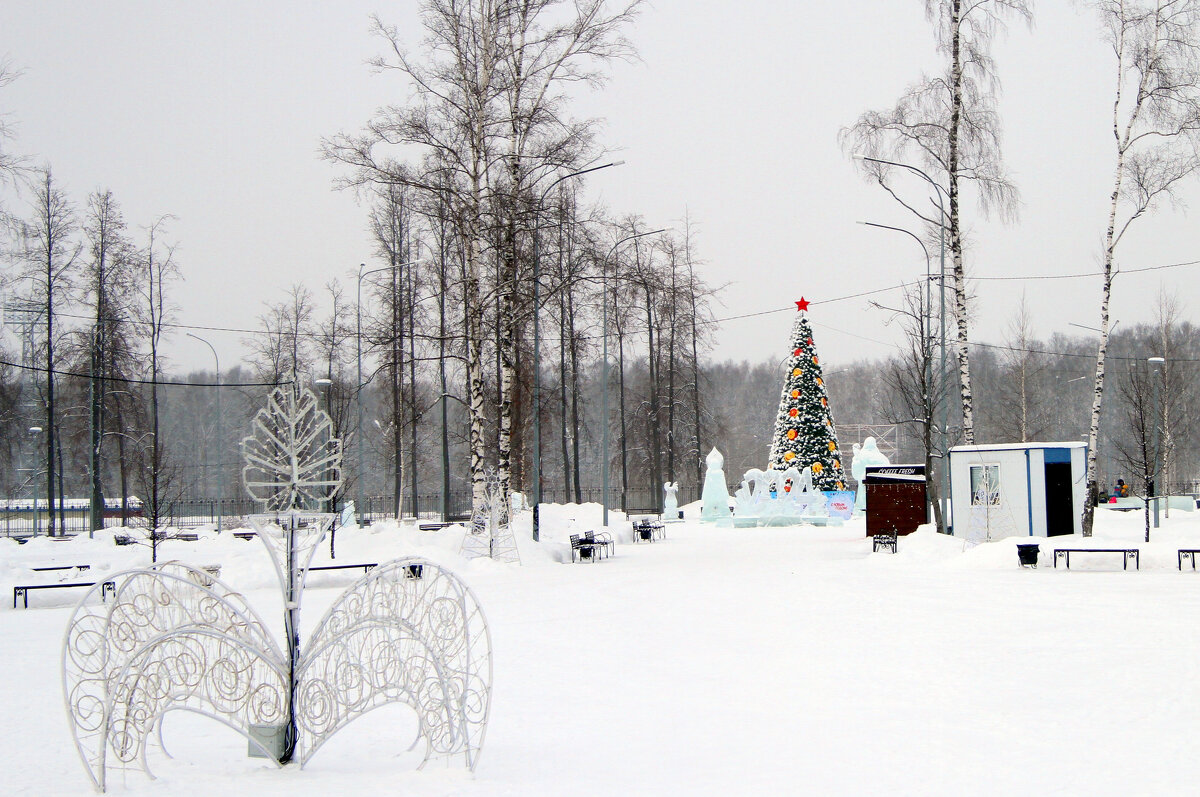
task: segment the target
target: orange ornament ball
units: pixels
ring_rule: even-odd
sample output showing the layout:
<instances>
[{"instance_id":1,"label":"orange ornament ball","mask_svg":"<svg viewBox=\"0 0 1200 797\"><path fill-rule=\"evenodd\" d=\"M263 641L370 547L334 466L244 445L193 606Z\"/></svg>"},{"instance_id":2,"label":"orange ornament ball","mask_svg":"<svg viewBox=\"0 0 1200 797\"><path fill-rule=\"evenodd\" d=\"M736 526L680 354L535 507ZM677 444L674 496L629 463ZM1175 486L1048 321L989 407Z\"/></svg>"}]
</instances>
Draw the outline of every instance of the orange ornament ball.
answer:
<instances>
[{"instance_id":1,"label":"orange ornament ball","mask_svg":"<svg viewBox=\"0 0 1200 797\"><path fill-rule=\"evenodd\" d=\"M797 430L793 429L787 431L787 438L790 440L794 440L797 436Z\"/></svg>"},{"instance_id":2,"label":"orange ornament ball","mask_svg":"<svg viewBox=\"0 0 1200 797\"><path fill-rule=\"evenodd\" d=\"M795 458L796 454L793 452L789 451L784 453L784 457L785 461L790 461Z\"/></svg>"},{"instance_id":3,"label":"orange ornament ball","mask_svg":"<svg viewBox=\"0 0 1200 797\"><path fill-rule=\"evenodd\" d=\"M798 368L795 368L792 373L792 377L797 377L801 375L802 371Z\"/></svg>"},{"instance_id":4,"label":"orange ornament ball","mask_svg":"<svg viewBox=\"0 0 1200 797\"><path fill-rule=\"evenodd\" d=\"M793 408L789 410L789 416L794 418L798 416L798 409L794 408Z\"/></svg>"},{"instance_id":5,"label":"orange ornament ball","mask_svg":"<svg viewBox=\"0 0 1200 797\"><path fill-rule=\"evenodd\" d=\"M793 390L791 393L791 398L794 399L798 399L800 394L798 390Z\"/></svg>"},{"instance_id":6,"label":"orange ornament ball","mask_svg":"<svg viewBox=\"0 0 1200 797\"><path fill-rule=\"evenodd\" d=\"M823 470L823 465L819 462L814 462L811 467L812 471L816 474L820 474Z\"/></svg>"},{"instance_id":7,"label":"orange ornament ball","mask_svg":"<svg viewBox=\"0 0 1200 797\"><path fill-rule=\"evenodd\" d=\"M828 445L829 450L832 452L836 451L836 445L833 441L829 441L827 445Z\"/></svg>"}]
</instances>

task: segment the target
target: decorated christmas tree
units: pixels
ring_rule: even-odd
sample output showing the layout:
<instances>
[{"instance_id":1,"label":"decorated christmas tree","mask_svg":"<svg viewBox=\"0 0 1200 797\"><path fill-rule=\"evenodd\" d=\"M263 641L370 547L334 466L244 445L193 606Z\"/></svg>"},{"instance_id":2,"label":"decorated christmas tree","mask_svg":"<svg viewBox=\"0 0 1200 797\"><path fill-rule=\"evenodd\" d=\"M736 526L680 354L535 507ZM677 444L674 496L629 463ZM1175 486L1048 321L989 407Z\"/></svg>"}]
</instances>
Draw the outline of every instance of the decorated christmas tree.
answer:
<instances>
[{"instance_id":1,"label":"decorated christmas tree","mask_svg":"<svg viewBox=\"0 0 1200 797\"><path fill-rule=\"evenodd\" d=\"M807 315L808 303L803 298L796 303L799 312L791 337L791 354L788 361L768 465L773 469L784 470L793 467L811 472L813 485L817 489L827 491L844 489L845 479L835 428L820 365Z\"/></svg>"}]
</instances>

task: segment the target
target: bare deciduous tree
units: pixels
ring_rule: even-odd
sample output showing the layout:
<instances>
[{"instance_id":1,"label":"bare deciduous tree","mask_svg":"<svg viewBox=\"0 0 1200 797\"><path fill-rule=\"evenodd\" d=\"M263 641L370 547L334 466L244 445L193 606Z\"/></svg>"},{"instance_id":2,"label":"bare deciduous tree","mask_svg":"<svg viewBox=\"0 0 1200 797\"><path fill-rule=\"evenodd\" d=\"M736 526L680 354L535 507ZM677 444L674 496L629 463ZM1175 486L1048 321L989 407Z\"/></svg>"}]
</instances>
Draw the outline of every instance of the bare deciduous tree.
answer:
<instances>
[{"instance_id":1,"label":"bare deciduous tree","mask_svg":"<svg viewBox=\"0 0 1200 797\"><path fill-rule=\"evenodd\" d=\"M1145 363L1135 361L1118 385L1118 392L1125 405L1125 419L1128 433L1115 437L1114 444L1120 463L1135 475L1134 494L1140 496L1144 503L1145 542L1150 542L1150 498L1155 492L1158 470L1155 432L1158 410L1153 401L1155 390L1153 383L1159 377L1148 369Z\"/></svg>"},{"instance_id":2,"label":"bare deciduous tree","mask_svg":"<svg viewBox=\"0 0 1200 797\"><path fill-rule=\"evenodd\" d=\"M182 489L178 469L173 462L171 451L161 432L160 382L163 372L162 342L174 313L174 308L167 298L167 286L181 277L179 268L174 259L174 246L161 243L161 231L171 216L162 216L147 229L147 244L138 255L138 291L141 302L141 322L145 331L144 339L148 350L149 411L151 428L140 471L140 486L143 493L143 519L149 531L152 550L152 561L156 561L157 545L162 535L161 529Z\"/></svg>"},{"instance_id":3,"label":"bare deciduous tree","mask_svg":"<svg viewBox=\"0 0 1200 797\"><path fill-rule=\"evenodd\" d=\"M891 320L898 323L904 337L900 353L888 361L882 373L882 382L888 390L882 409L888 423L916 423L919 429L920 443L924 457L927 491L934 510L934 520L939 534L946 530L935 471L935 461L944 466L946 452L938 450L936 443L935 420L937 412L946 397L946 385L935 364L937 349L931 323L932 315L926 305L926 294L919 288L908 288L905 292L903 305L894 309L876 303L872 305L891 313Z\"/></svg>"},{"instance_id":4,"label":"bare deciduous tree","mask_svg":"<svg viewBox=\"0 0 1200 797\"><path fill-rule=\"evenodd\" d=\"M915 163L946 201L930 205L907 198L911 195L898 187L897 178L904 174L887 164L862 160L864 172L929 228L945 230L952 262L954 316L957 329L957 353L964 441L974 443L973 399L970 379L968 305L963 254L964 237L961 216L961 193L965 183L974 186L981 211L1009 218L1016 214L1017 192L1001 163L1001 121L996 107L997 71L989 50L1007 18L1031 19L1030 0L925 0L926 14L933 24L939 51L947 58L944 73L927 77L910 87L890 110L866 112L840 135L843 147L850 152L884 160Z\"/></svg>"},{"instance_id":5,"label":"bare deciduous tree","mask_svg":"<svg viewBox=\"0 0 1200 797\"><path fill-rule=\"evenodd\" d=\"M1176 199L1181 182L1195 174L1200 164L1197 145L1200 134L1200 2L1196 0L1095 0L1086 4L1096 12L1114 56L1112 122L1114 172L1104 244L1099 348L1097 353L1090 427L1088 441L1087 498L1083 512L1083 536L1091 536L1098 485L1096 465L1105 380L1105 363L1109 340L1109 307L1119 245L1134 222L1155 208L1164 199Z\"/></svg>"},{"instance_id":6,"label":"bare deciduous tree","mask_svg":"<svg viewBox=\"0 0 1200 797\"><path fill-rule=\"evenodd\" d=\"M1033 335L1032 320L1023 294L1021 300L1009 325L1006 340L1010 346L1001 353L1002 364L997 391L999 399L994 406L993 425L1000 435L998 442L1026 442L1042 439L1047 429L1046 404L1048 399L1043 390L1042 380L1046 372L1045 357L1034 350L1036 342Z\"/></svg>"},{"instance_id":7,"label":"bare deciduous tree","mask_svg":"<svg viewBox=\"0 0 1200 797\"><path fill-rule=\"evenodd\" d=\"M57 438L60 421L56 407L56 369L58 365L56 347L62 334L55 321L61 306L70 301L81 247L75 239L78 223L74 208L64 192L57 186L50 168L46 166L34 188L33 215L29 222L21 225L25 266L22 276L30 281L32 300L40 306L45 337L42 345L44 376L42 397L45 411L45 424L42 435L45 445L48 509L49 513L48 532L53 536L56 522L56 513L54 500L55 486L61 464L56 462ZM57 515L59 529L66 532L60 505Z\"/></svg>"},{"instance_id":8,"label":"bare deciduous tree","mask_svg":"<svg viewBox=\"0 0 1200 797\"><path fill-rule=\"evenodd\" d=\"M126 224L119 205L111 191L103 190L89 195L83 227L90 255L84 269L83 289L85 301L90 301L94 309L93 323L85 348L88 353L91 388L91 430L90 453L91 488L91 529L103 528L104 491L102 450L105 439L109 385L105 374L119 377L133 372L130 367L133 354L128 346L130 335L128 327L133 315L132 299L133 281L133 250L126 234Z\"/></svg>"},{"instance_id":9,"label":"bare deciduous tree","mask_svg":"<svg viewBox=\"0 0 1200 797\"><path fill-rule=\"evenodd\" d=\"M348 185L393 184L409 186L446 202L465 261L462 284L473 503L481 509L485 505L486 413L483 353L485 309L495 301L498 311L499 404L498 470L505 491L510 487L513 399L516 394L516 353L521 312L517 301L527 225L517 223L535 176L563 164L574 164L590 126L565 122L566 87L575 82L599 80L595 66L629 51L619 33L638 3L609 13L606 0L467 0L428 0L423 5L423 23L428 35L425 60L414 59L403 47L398 31L376 20L375 29L389 45L390 55L373 61L376 68L398 72L415 92L409 104L384 108L361 136L338 136L325 142L326 157L353 168ZM393 145L415 146L423 160L417 165L400 162L389 149ZM496 280L490 293L484 281L489 258L495 258Z\"/></svg>"}]
</instances>

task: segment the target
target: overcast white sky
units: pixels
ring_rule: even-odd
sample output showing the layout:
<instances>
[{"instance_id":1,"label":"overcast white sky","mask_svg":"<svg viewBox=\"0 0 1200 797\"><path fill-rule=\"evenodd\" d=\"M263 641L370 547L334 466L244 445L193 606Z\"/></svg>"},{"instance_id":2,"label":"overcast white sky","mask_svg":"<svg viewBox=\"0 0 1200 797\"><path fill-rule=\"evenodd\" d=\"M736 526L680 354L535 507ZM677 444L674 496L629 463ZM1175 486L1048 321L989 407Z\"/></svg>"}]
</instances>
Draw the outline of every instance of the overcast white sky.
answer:
<instances>
[{"instance_id":1,"label":"overcast white sky","mask_svg":"<svg viewBox=\"0 0 1200 797\"><path fill-rule=\"evenodd\" d=\"M376 11L418 45L417 2L84 2L8 0L0 33L0 52L25 74L0 94L0 107L18 127L14 149L50 165L79 203L96 187L112 188L133 226L170 212L186 281L176 290L181 322L212 327L254 328L265 303L279 301L290 284L304 281L313 291L340 277L352 296L357 265L371 258L364 211L352 194L331 189L337 170L317 157L320 137L359 129L377 107L406 97L396 77L373 74L364 64L381 46L368 35L368 15ZM607 120L601 140L627 164L595 175L586 189L618 214L641 213L651 226L677 225L687 211L697 226L706 279L727 286L718 317L780 311L723 323L714 335L716 359L774 360L782 356L798 297L818 302L911 280L925 271L917 244L902 234L855 225L860 220L916 229L900 207L860 178L837 144L837 132L865 109L889 107L906 85L937 64L921 0L771 1L656 0L629 32L643 60L617 66L606 90L580 97L574 112ZM968 271L978 278L1095 272L1111 180L1111 63L1094 20L1070 3L1042 0L1033 31L1016 24L995 50L1003 86L1006 160L1022 191L1021 219L1008 227L985 221L969 206L973 242ZM1054 281L979 281L973 339L1000 343L1024 290L1039 335L1098 324L1099 278ZM810 313L827 366L888 353L899 334L860 299L815 305ZM1184 209L1167 208L1139 224L1123 245L1120 261L1128 268L1200 260L1198 233ZM1112 313L1124 325L1151 319L1160 287L1179 295L1189 318L1200 265L1118 278ZM209 350L180 333L170 344L179 367L208 367ZM228 368L242 354L241 334L203 330ZM1200 198L1200 185L1187 189L1193 209Z\"/></svg>"}]
</instances>

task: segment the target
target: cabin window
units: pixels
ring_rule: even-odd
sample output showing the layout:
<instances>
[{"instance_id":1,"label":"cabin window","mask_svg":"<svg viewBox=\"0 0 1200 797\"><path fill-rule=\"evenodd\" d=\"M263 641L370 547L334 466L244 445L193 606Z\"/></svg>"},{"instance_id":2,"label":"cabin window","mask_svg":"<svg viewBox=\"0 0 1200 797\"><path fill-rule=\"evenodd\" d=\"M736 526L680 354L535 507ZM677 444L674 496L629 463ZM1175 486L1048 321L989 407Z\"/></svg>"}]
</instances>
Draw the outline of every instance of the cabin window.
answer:
<instances>
[{"instance_id":1,"label":"cabin window","mask_svg":"<svg viewBox=\"0 0 1200 797\"><path fill-rule=\"evenodd\" d=\"M998 464L970 465L970 481L971 505L1000 505L1000 477Z\"/></svg>"}]
</instances>

